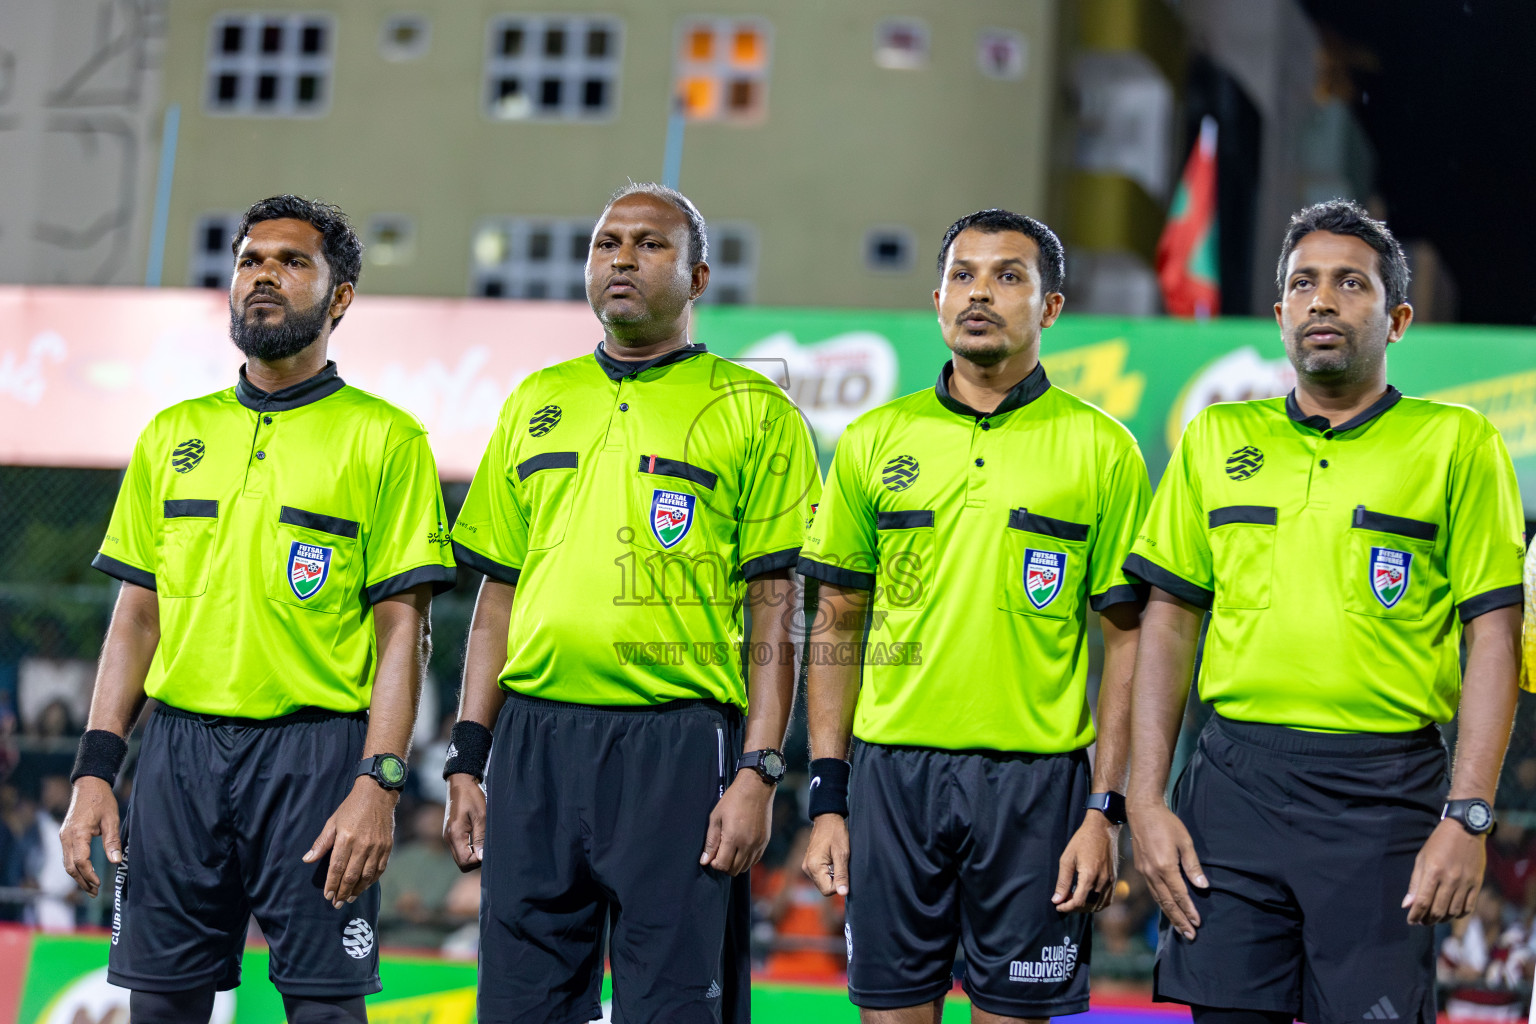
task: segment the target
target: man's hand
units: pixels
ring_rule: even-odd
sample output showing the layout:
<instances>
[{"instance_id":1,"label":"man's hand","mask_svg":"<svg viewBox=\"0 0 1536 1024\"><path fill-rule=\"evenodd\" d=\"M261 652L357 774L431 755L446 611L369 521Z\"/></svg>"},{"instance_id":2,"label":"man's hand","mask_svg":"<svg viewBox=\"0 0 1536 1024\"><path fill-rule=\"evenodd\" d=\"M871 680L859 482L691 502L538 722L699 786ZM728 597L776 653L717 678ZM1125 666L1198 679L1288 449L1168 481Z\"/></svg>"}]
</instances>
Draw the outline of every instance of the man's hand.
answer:
<instances>
[{"instance_id":1,"label":"man's hand","mask_svg":"<svg viewBox=\"0 0 1536 1024\"><path fill-rule=\"evenodd\" d=\"M110 785L103 778L83 776L74 783L70 806L60 832L64 866L72 879L93 898L99 894L100 881L91 862L91 839L97 835L101 836L108 861L115 865L121 863L120 835L118 805Z\"/></svg>"},{"instance_id":2,"label":"man's hand","mask_svg":"<svg viewBox=\"0 0 1536 1024\"><path fill-rule=\"evenodd\" d=\"M769 785L754 771L742 770L710 814L705 846L699 864L734 875L750 869L761 857L770 837L772 801L775 787Z\"/></svg>"},{"instance_id":3,"label":"man's hand","mask_svg":"<svg viewBox=\"0 0 1536 1024\"><path fill-rule=\"evenodd\" d=\"M382 875L392 850L393 842L394 810L399 798L398 791L384 790L371 777L358 776L351 792L327 822L310 849L301 859L307 864L318 862L328 851L331 855L323 896L337 908L354 901Z\"/></svg>"},{"instance_id":4,"label":"man's hand","mask_svg":"<svg viewBox=\"0 0 1536 1024\"><path fill-rule=\"evenodd\" d=\"M1120 827L1112 823L1100 811L1090 810L1069 843L1059 861L1058 880L1051 901L1061 913L1084 911L1095 913L1106 908L1112 902L1118 871L1118 842Z\"/></svg>"},{"instance_id":5,"label":"man's hand","mask_svg":"<svg viewBox=\"0 0 1536 1024\"><path fill-rule=\"evenodd\" d=\"M1187 940L1193 941L1201 921L1185 882L1186 878L1197 887L1204 889L1209 885L1195 852L1192 840L1182 821L1159 801L1148 805L1128 805L1136 866L1146 879L1156 901L1174 928Z\"/></svg>"},{"instance_id":6,"label":"man's hand","mask_svg":"<svg viewBox=\"0 0 1536 1024\"><path fill-rule=\"evenodd\" d=\"M1408 909L1408 923L1413 924L1434 925L1464 916L1472 911L1483 877L1486 859L1485 837L1471 835L1454 819L1441 820L1417 856L1408 889L1401 906Z\"/></svg>"},{"instance_id":7,"label":"man's hand","mask_svg":"<svg viewBox=\"0 0 1536 1024\"><path fill-rule=\"evenodd\" d=\"M816 885L823 895L829 897L835 894L846 896L849 891L849 868L850 844L846 819L838 814L828 813L819 815L814 819L812 832L802 864L802 870Z\"/></svg>"},{"instance_id":8,"label":"man's hand","mask_svg":"<svg viewBox=\"0 0 1536 1024\"><path fill-rule=\"evenodd\" d=\"M448 796L444 824L444 839L448 843L454 860L461 872L471 872L482 865L486 820L486 806L485 795L478 782L471 774L459 773L449 776L447 782Z\"/></svg>"}]
</instances>

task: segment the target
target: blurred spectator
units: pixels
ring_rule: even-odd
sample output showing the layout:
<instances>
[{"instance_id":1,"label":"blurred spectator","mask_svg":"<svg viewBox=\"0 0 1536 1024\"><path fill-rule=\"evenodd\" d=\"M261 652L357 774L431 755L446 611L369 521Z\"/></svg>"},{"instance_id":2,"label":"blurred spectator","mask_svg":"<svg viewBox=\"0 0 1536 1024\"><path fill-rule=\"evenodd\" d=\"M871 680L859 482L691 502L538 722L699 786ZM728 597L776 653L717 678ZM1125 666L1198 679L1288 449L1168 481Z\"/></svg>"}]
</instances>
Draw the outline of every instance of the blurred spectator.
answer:
<instances>
[{"instance_id":1,"label":"blurred spectator","mask_svg":"<svg viewBox=\"0 0 1536 1024\"><path fill-rule=\"evenodd\" d=\"M803 788L804 776L787 778L777 789L774 795L771 817L769 842L758 865L762 870L754 872L754 882L765 881L767 873L786 866L786 862L799 831L802 815L796 794ZM798 870L797 862L792 866Z\"/></svg>"},{"instance_id":2,"label":"blurred spectator","mask_svg":"<svg viewBox=\"0 0 1536 1024\"><path fill-rule=\"evenodd\" d=\"M410 775L415 782L415 793L423 800L445 803L447 798L447 785L442 774L453 726L457 717L456 709L442 714L434 739L420 745L412 759L415 766Z\"/></svg>"},{"instance_id":3,"label":"blurred spectator","mask_svg":"<svg viewBox=\"0 0 1536 1024\"><path fill-rule=\"evenodd\" d=\"M68 932L76 929L78 888L63 866L63 852L59 832L70 803L72 791L67 775L48 775L42 779L38 809L35 814L36 841L30 847L27 882L40 892L25 920L47 932Z\"/></svg>"},{"instance_id":4,"label":"blurred spectator","mask_svg":"<svg viewBox=\"0 0 1536 1024\"><path fill-rule=\"evenodd\" d=\"M1518 749L1518 738L1521 734L1516 732L1517 739L1509 761L1506 765L1497 790L1496 805L1501 812L1516 811L1536 811L1536 754L1517 758L1513 756Z\"/></svg>"},{"instance_id":5,"label":"blurred spectator","mask_svg":"<svg viewBox=\"0 0 1536 1024\"><path fill-rule=\"evenodd\" d=\"M46 706L57 700L65 701L72 718L83 719L87 713L94 682L96 665L93 661L72 656L64 624L54 616L46 615L38 619L30 653L20 661L18 669L18 707L24 726L34 726Z\"/></svg>"},{"instance_id":6,"label":"blurred spectator","mask_svg":"<svg viewBox=\"0 0 1536 1024\"><path fill-rule=\"evenodd\" d=\"M1528 919L1536 907L1536 833L1509 822L1501 822L1486 844L1487 856L1486 883L1495 886L1504 900L1519 911L1522 918Z\"/></svg>"},{"instance_id":7,"label":"blurred spectator","mask_svg":"<svg viewBox=\"0 0 1536 1024\"><path fill-rule=\"evenodd\" d=\"M800 868L811 833L809 825L799 829L781 867L768 873L766 919L775 929L765 971L770 977L837 978L846 968L847 959L844 941L844 897L825 898Z\"/></svg>"},{"instance_id":8,"label":"blurred spectator","mask_svg":"<svg viewBox=\"0 0 1536 1024\"><path fill-rule=\"evenodd\" d=\"M55 699L42 706L32 720L31 727L25 731L22 743L27 755L20 760L12 776L12 781L25 792L37 791L44 776L61 775L68 776L73 767L76 745L81 734L68 703L61 699Z\"/></svg>"},{"instance_id":9,"label":"blurred spectator","mask_svg":"<svg viewBox=\"0 0 1536 1024\"><path fill-rule=\"evenodd\" d=\"M1109 907L1094 917L1093 968L1096 976L1119 978L1141 978L1150 974L1155 957L1157 909L1149 888L1129 858L1124 858L1114 900Z\"/></svg>"},{"instance_id":10,"label":"blurred spectator","mask_svg":"<svg viewBox=\"0 0 1536 1024\"><path fill-rule=\"evenodd\" d=\"M1505 904L1494 886L1485 885L1478 894L1473 914L1453 922L1450 935L1442 943L1437 961L1437 979L1448 994L1446 1013L1449 1020L1516 1020L1525 1018L1525 1000L1518 992L1528 972L1531 955L1526 948L1526 932L1520 924L1505 925Z\"/></svg>"},{"instance_id":11,"label":"blurred spectator","mask_svg":"<svg viewBox=\"0 0 1536 1024\"><path fill-rule=\"evenodd\" d=\"M474 918L474 914L465 914L461 903L452 911L449 906L449 896L461 876L441 835L445 811L442 802L422 801L405 818L410 824L408 838L397 844L381 881L381 907L379 925L381 945L438 950L449 935Z\"/></svg>"},{"instance_id":12,"label":"blurred spectator","mask_svg":"<svg viewBox=\"0 0 1536 1024\"><path fill-rule=\"evenodd\" d=\"M25 877L25 855L22 838L27 826L25 819L30 816L30 809L23 807L24 802L15 786L10 784L0 784L0 888L12 889L20 888ZM16 922L21 920L25 904L10 902L0 902L0 921Z\"/></svg>"}]
</instances>

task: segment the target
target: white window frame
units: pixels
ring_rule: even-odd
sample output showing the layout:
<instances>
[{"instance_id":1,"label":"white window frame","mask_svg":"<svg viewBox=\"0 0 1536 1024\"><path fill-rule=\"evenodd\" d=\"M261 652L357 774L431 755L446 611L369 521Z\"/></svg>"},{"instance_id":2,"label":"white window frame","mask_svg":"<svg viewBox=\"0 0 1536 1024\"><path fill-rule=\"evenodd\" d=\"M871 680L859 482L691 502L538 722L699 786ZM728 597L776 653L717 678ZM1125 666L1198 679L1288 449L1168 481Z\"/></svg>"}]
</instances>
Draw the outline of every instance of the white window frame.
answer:
<instances>
[{"instance_id":1,"label":"white window frame","mask_svg":"<svg viewBox=\"0 0 1536 1024\"><path fill-rule=\"evenodd\" d=\"M586 301L585 282L585 264L595 223L593 218L503 216L483 218L476 226L472 237L470 294L474 296L525 300ZM491 261L488 253L474 251L482 233L500 229L507 242L499 260ZM541 231L549 236L548 259L535 259L531 244ZM486 295L487 282L497 282L502 290L496 295ZM577 240L582 242L580 259L576 258Z\"/></svg>"},{"instance_id":2,"label":"white window frame","mask_svg":"<svg viewBox=\"0 0 1536 1024\"><path fill-rule=\"evenodd\" d=\"M761 124L768 116L769 94L774 44L772 25L766 18L755 16L689 16L679 20L674 40L674 92L681 97L683 82L700 76L716 81L719 92L714 111L706 115L688 114L689 120L750 126ZM738 28L749 28L757 32L762 40L764 55L760 67L742 68L732 62L728 54L730 40ZM732 112L728 100L729 86L735 80L753 81L758 87L758 102L752 110L745 112ZM711 58L702 61L692 58L687 48L691 31L702 27L711 29L717 42Z\"/></svg>"},{"instance_id":3,"label":"white window frame","mask_svg":"<svg viewBox=\"0 0 1536 1024\"><path fill-rule=\"evenodd\" d=\"M590 14L516 14L499 15L488 22L483 80L482 111L492 122L602 122L614 120L619 114L619 90L623 56L624 22L618 16ZM543 54L544 37L550 28L564 28L567 40L565 54L553 57ZM609 52L601 57L589 57L586 52L587 36L595 28L608 32ZM588 108L584 101L585 85L592 79L606 83L606 99L602 108ZM520 28L525 36L521 54L508 57L501 52L503 34L510 28ZM546 108L536 94L546 79L562 82L560 103ZM506 104L500 98L501 81L514 78L522 84L522 104Z\"/></svg>"},{"instance_id":4,"label":"white window frame","mask_svg":"<svg viewBox=\"0 0 1536 1024\"><path fill-rule=\"evenodd\" d=\"M212 116L275 117L311 118L329 113L335 80L334 56L337 48L337 19L324 11L296 12L225 11L211 19L204 89L204 110ZM260 52L262 30L272 22L283 26L283 49L273 55ZM301 53L304 29L317 26L324 29L324 46L319 54ZM313 75L318 81L319 98L313 103L300 103L297 96L301 78ZM243 31L241 52L230 54L223 51L224 29L239 24ZM258 103L256 96L262 77L275 76L278 96L273 103ZM223 103L218 98L222 77L233 74L237 81L237 96L232 103Z\"/></svg>"}]
</instances>

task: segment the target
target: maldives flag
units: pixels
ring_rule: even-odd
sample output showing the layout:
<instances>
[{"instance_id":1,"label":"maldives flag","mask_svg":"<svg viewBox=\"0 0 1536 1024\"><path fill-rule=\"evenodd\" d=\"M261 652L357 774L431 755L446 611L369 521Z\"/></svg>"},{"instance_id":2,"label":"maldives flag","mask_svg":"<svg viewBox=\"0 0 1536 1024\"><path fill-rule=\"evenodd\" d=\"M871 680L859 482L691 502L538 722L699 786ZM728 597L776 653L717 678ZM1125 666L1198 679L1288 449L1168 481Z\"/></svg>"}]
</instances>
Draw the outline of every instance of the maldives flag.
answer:
<instances>
[{"instance_id":1,"label":"maldives flag","mask_svg":"<svg viewBox=\"0 0 1536 1024\"><path fill-rule=\"evenodd\" d=\"M1217 124L1213 117L1207 116L1202 119L1199 136L1176 190L1166 225L1157 245L1155 258L1157 274L1167 312L1171 315L1202 318L1219 313L1218 226L1216 212L1216 156Z\"/></svg>"}]
</instances>

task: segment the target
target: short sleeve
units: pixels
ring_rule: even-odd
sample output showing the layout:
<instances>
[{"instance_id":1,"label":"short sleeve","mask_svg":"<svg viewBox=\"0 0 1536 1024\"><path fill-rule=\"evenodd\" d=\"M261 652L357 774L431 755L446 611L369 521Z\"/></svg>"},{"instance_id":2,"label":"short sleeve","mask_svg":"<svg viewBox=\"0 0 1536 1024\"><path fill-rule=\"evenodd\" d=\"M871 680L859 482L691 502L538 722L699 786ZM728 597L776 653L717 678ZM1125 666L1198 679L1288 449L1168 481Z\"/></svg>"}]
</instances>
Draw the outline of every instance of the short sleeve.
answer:
<instances>
[{"instance_id":1,"label":"short sleeve","mask_svg":"<svg viewBox=\"0 0 1536 1024\"><path fill-rule=\"evenodd\" d=\"M93 567L119 580L152 590L156 589L156 506L150 470L147 463L145 434L140 434L125 473L107 530L98 553L91 562Z\"/></svg>"},{"instance_id":2,"label":"short sleeve","mask_svg":"<svg viewBox=\"0 0 1536 1024\"><path fill-rule=\"evenodd\" d=\"M527 554L528 519L516 493L516 476L511 463L511 431L508 424L514 399L509 399L475 474L467 496L453 527L453 553L458 564L506 584L516 585Z\"/></svg>"},{"instance_id":3,"label":"short sleeve","mask_svg":"<svg viewBox=\"0 0 1536 1024\"><path fill-rule=\"evenodd\" d=\"M866 488L865 453L851 429L838 443L821 499L810 520L798 568L800 574L843 587L865 590L874 589L878 547L874 528L876 515Z\"/></svg>"},{"instance_id":4,"label":"short sleeve","mask_svg":"<svg viewBox=\"0 0 1536 1024\"><path fill-rule=\"evenodd\" d=\"M367 570L365 586L368 603L374 604L422 584L430 584L434 595L453 588L456 575L446 525L446 511L434 459L426 433L418 433L399 443L386 455L379 499L370 528L365 555Z\"/></svg>"},{"instance_id":5,"label":"short sleeve","mask_svg":"<svg viewBox=\"0 0 1536 1024\"><path fill-rule=\"evenodd\" d=\"M1146 587L1144 583L1127 575L1124 566L1151 502L1151 490L1147 471L1139 447L1133 444L1124 450L1111 467L1099 490L1098 522L1090 560L1089 598L1092 609L1101 612L1114 604L1146 601Z\"/></svg>"},{"instance_id":6,"label":"short sleeve","mask_svg":"<svg viewBox=\"0 0 1536 1024\"><path fill-rule=\"evenodd\" d=\"M1152 585L1201 608L1211 608L1214 596L1214 572L1198 472L1192 465L1193 449L1198 446L1198 419L1187 428L1165 471L1153 497L1148 512L1124 565L1124 570L1130 577Z\"/></svg>"},{"instance_id":7,"label":"short sleeve","mask_svg":"<svg viewBox=\"0 0 1536 1024\"><path fill-rule=\"evenodd\" d=\"M1493 430L1453 468L1448 519L1449 530L1447 568L1453 599L1463 622L1492 610L1522 603L1521 573L1524 550L1524 521L1516 474L1500 434Z\"/></svg>"},{"instance_id":8,"label":"short sleeve","mask_svg":"<svg viewBox=\"0 0 1536 1024\"><path fill-rule=\"evenodd\" d=\"M743 487L739 512L740 532L739 554L743 577L748 579L795 566L802 547L805 525L821 493L821 478L809 429L796 408L788 402L781 402L781 412L757 438L743 471Z\"/></svg>"}]
</instances>

